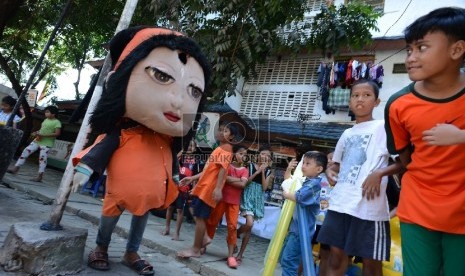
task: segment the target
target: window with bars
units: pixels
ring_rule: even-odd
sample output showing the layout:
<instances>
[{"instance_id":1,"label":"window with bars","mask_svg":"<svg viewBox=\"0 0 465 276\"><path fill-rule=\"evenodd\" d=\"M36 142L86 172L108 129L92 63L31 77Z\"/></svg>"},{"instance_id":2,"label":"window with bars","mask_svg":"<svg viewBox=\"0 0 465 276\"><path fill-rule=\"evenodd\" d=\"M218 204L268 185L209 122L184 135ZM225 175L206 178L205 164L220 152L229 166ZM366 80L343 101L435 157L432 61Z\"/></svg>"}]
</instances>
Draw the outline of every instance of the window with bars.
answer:
<instances>
[{"instance_id":1,"label":"window with bars","mask_svg":"<svg viewBox=\"0 0 465 276\"><path fill-rule=\"evenodd\" d=\"M261 116L265 116L271 119L292 120L297 119L299 115L312 116L317 98L318 92L310 92L311 88L310 85L316 85L318 75L317 71L321 58L305 56L299 56L297 57L276 57L269 60L265 63L257 66L257 77L249 80L245 84L242 92L241 113L253 118L258 118ZM290 89L288 85L297 85Z\"/></svg>"},{"instance_id":2,"label":"window with bars","mask_svg":"<svg viewBox=\"0 0 465 276\"><path fill-rule=\"evenodd\" d=\"M266 117L270 119L287 120L297 120L300 116L304 115L311 120L317 99L318 94L317 92L301 91L287 91L257 90L249 89L243 92L243 97L240 110L241 114L246 115L251 118L257 118Z\"/></svg>"},{"instance_id":3,"label":"window with bars","mask_svg":"<svg viewBox=\"0 0 465 276\"><path fill-rule=\"evenodd\" d=\"M317 71L320 59L313 57L306 57L305 56L293 58L289 57L283 58L274 58L273 60L269 60L265 63L257 66L256 71L258 77L248 80L247 84L254 85L269 85L280 84L278 85L294 84L305 85L316 84L317 80Z\"/></svg>"}]
</instances>

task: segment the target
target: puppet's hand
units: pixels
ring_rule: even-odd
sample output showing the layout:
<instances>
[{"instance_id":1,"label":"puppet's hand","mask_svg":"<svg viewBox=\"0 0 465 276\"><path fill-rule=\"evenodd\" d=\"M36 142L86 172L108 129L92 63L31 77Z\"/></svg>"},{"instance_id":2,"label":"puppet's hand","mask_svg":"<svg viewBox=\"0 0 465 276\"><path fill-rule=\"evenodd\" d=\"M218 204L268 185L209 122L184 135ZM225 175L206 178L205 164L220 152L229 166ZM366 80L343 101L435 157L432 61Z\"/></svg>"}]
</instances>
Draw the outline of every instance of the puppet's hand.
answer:
<instances>
[{"instance_id":1,"label":"puppet's hand","mask_svg":"<svg viewBox=\"0 0 465 276\"><path fill-rule=\"evenodd\" d=\"M93 171L91 168L86 165L82 163L79 163L74 170L75 172L73 179L72 191L74 192L78 192L81 186L82 186L89 181L91 174L92 176Z\"/></svg>"}]
</instances>

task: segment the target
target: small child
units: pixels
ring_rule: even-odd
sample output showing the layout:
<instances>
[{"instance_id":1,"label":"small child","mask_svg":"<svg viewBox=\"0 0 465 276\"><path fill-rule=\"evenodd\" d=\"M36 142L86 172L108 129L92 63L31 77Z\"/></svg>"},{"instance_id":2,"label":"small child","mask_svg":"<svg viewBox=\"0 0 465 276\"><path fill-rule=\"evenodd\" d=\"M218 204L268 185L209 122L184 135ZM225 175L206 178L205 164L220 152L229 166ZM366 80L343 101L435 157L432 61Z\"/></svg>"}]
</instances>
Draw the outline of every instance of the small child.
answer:
<instances>
[{"instance_id":1,"label":"small child","mask_svg":"<svg viewBox=\"0 0 465 276\"><path fill-rule=\"evenodd\" d=\"M58 108L54 106L49 106L45 108L45 119L42 123L40 130L33 133L35 138L23 151L20 157L12 168L9 168L8 171L10 173L16 174L29 156L31 154L36 151L40 149L39 160L39 172L37 177L31 180L38 182L42 181L43 176L47 163L48 152L53 146L55 142L56 137L60 135L62 126L60 121L56 117L58 113Z\"/></svg>"},{"instance_id":2,"label":"small child","mask_svg":"<svg viewBox=\"0 0 465 276\"><path fill-rule=\"evenodd\" d=\"M217 138L219 145L211 154L202 172L192 177L186 177L181 181L181 185L187 185L196 180L198 181L192 192L193 197L192 204L196 224L194 242L192 247L178 252L177 256L182 258L197 257L201 257L201 250L205 248L211 241L211 239L205 239L206 227L206 221L209 217L213 209L222 198L222 190L226 181L227 170L232 160L232 148L231 143L238 132L236 127L233 123L225 122L221 122L217 134Z\"/></svg>"},{"instance_id":3,"label":"small child","mask_svg":"<svg viewBox=\"0 0 465 276\"><path fill-rule=\"evenodd\" d=\"M308 231L310 238L312 237L315 231L316 223L316 217L319 211L320 199L320 192L321 188L320 183L322 178L318 176L326 170L327 162L327 158L325 154L315 151L309 151L303 155L302 172L306 178L301 188L295 192L290 192L283 189L283 198L294 201L299 205L295 208L303 208L305 214L308 219L308 223L305 227ZM304 241L301 241L299 233L302 225L299 226L300 222L297 215L297 210L295 210L292 219L284 248L283 248L281 260L282 276L293 275L297 275L300 263L302 260L302 246L306 246L311 247L312 244L304 245ZM311 267L313 269L313 261Z\"/></svg>"},{"instance_id":4,"label":"small child","mask_svg":"<svg viewBox=\"0 0 465 276\"><path fill-rule=\"evenodd\" d=\"M383 120L374 120L372 114L375 107L379 105L379 89L377 84L370 80L362 79L353 84L350 93L349 107L355 115L356 123L353 127L344 131L337 143L333 157L334 164L327 172L328 178L333 178L338 173L337 182L331 193L328 211L317 238L317 242L330 245L330 254L328 268L328 275L344 275L348 264L348 256L360 256L363 261L363 276L382 276L382 261L389 260L390 252L389 211L386 195L387 175L399 172L401 168L401 164L388 165L389 155L386 146L386 136Z\"/></svg>"},{"instance_id":5,"label":"small child","mask_svg":"<svg viewBox=\"0 0 465 276\"><path fill-rule=\"evenodd\" d=\"M173 204L167 209L166 216L166 221L165 228L161 234L165 236L170 234L170 222L175 208L177 212L176 225L176 231L171 240L180 241L180 231L182 224L184 215L184 211L186 207L186 205L190 213L193 214L193 210L189 203L189 193L193 186L191 182L191 184L182 186L178 186L179 193L177 198ZM200 165L196 159L194 155L196 150L196 143L194 139L190 141L189 146L187 151L179 156L179 179L181 180L186 177L192 176L198 174Z\"/></svg>"},{"instance_id":6,"label":"small child","mask_svg":"<svg viewBox=\"0 0 465 276\"><path fill-rule=\"evenodd\" d=\"M247 168L243 166L244 161L243 160L247 153L246 147L236 144L233 148L234 157L232 162L228 169L226 184L222 191L223 197L222 201L220 201L212 212L209 219L207 221L207 233L209 239L213 239L216 229L216 228L221 221L224 214L226 215L227 229L228 229L227 238L228 252L227 265L231 268L237 268L240 264L233 255L236 247L237 239L237 228L241 195L244 188L248 180L249 173Z\"/></svg>"},{"instance_id":7,"label":"small child","mask_svg":"<svg viewBox=\"0 0 465 276\"><path fill-rule=\"evenodd\" d=\"M389 151L393 154L399 154L399 158L407 169L402 178L402 187L397 212L400 222L404 275L465 275L465 167L465 118L464 114L465 98L465 74L461 70L465 56L465 8L446 7L435 10L417 19L404 30L407 47L407 54L405 62L409 77L413 82L390 98L385 107L386 130Z\"/></svg>"},{"instance_id":8,"label":"small child","mask_svg":"<svg viewBox=\"0 0 465 276\"><path fill-rule=\"evenodd\" d=\"M6 125L9 119L12 114L12 112L17 101L13 97L9 96L4 96L6 97L2 98L0 112L0 125ZM13 122L13 128L16 128L18 123L21 119L18 115L14 115Z\"/></svg>"}]
</instances>

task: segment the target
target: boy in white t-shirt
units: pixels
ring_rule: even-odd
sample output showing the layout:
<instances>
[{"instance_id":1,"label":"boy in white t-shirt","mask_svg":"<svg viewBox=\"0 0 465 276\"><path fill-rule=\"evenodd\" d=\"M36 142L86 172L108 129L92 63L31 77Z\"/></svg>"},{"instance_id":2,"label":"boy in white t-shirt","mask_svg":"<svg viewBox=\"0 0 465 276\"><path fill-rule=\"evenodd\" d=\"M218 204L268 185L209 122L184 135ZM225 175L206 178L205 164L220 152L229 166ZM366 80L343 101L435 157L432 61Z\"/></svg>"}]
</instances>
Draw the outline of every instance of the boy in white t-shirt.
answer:
<instances>
[{"instance_id":1,"label":"boy in white t-shirt","mask_svg":"<svg viewBox=\"0 0 465 276\"><path fill-rule=\"evenodd\" d=\"M331 193L329 208L317 239L320 243L330 245L330 252L328 268L328 275L343 275L348 265L348 256L360 256L363 260L363 275L377 276L382 274L382 261L389 260L390 246L389 209L386 194L387 175L398 172L401 167L398 163L388 166L389 155L386 145L386 137L383 120L374 120L372 114L373 109L379 104L379 89L376 83L362 78L351 87L349 107L355 115L356 123L353 127L344 131L336 146L333 158L334 164L327 172L329 178L336 180L337 174L337 183Z\"/></svg>"}]
</instances>

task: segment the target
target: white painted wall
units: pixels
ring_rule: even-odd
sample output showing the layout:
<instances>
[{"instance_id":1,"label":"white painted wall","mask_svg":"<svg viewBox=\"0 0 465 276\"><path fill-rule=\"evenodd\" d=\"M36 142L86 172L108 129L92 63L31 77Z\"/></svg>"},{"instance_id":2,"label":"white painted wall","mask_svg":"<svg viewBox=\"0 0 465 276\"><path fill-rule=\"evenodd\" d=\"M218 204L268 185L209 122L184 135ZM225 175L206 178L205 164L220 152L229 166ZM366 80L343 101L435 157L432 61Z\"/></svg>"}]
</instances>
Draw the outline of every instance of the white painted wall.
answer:
<instances>
[{"instance_id":1,"label":"white painted wall","mask_svg":"<svg viewBox=\"0 0 465 276\"><path fill-rule=\"evenodd\" d=\"M465 7L465 0L430 1L418 0L385 0L384 14L378 21L378 25L379 31L373 33L373 38L403 38L403 32L406 27L419 17L433 10L441 7L450 6ZM404 63L406 52L402 51L396 54L401 48L388 50L375 51L375 62L382 62L384 69L384 79L380 94L381 103L374 111L374 118L379 119L383 119L385 105L390 96L410 83L410 81L407 74L392 74L394 63ZM351 122L347 112L336 111L335 115L331 114L326 115L322 108L322 102L318 100L315 106L314 113L321 115L319 122L335 122L346 123ZM229 105L235 110L239 110L242 98L242 95L226 99ZM306 91L319 91L316 85L305 86ZM293 90L301 86L295 85L286 85L288 89ZM335 0L334 4L338 6L344 3L344 0ZM279 88L283 91L287 89Z\"/></svg>"}]
</instances>

